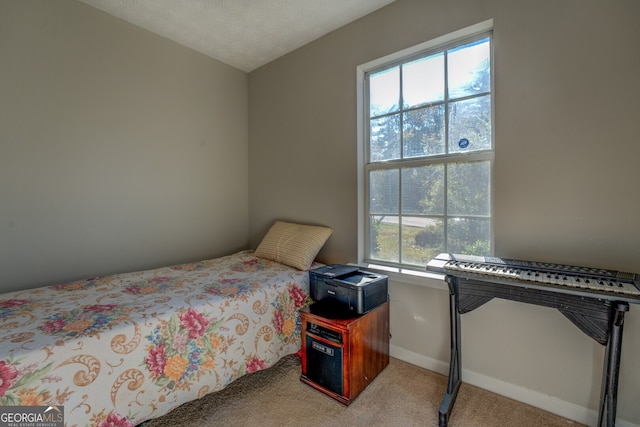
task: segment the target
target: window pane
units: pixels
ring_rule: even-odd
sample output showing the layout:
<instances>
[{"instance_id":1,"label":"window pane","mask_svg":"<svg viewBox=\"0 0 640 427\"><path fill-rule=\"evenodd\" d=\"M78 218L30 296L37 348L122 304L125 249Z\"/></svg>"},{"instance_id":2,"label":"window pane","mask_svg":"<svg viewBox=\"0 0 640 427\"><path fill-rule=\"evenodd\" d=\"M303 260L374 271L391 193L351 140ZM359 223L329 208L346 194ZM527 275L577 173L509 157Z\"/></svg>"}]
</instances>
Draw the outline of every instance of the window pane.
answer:
<instances>
[{"instance_id":1,"label":"window pane","mask_svg":"<svg viewBox=\"0 0 640 427\"><path fill-rule=\"evenodd\" d=\"M400 75L399 66L370 75L369 80L370 116L373 117L393 112L399 110L400 86Z\"/></svg>"},{"instance_id":2,"label":"window pane","mask_svg":"<svg viewBox=\"0 0 640 427\"><path fill-rule=\"evenodd\" d=\"M364 81L369 111L364 131L367 146L364 151L366 188L365 203L367 211L364 219L368 246L364 251L369 261L420 269L440 252L491 255L491 201L493 137L492 120L492 60L491 33L487 31L481 39L455 46L448 44L430 52L427 56L408 56L387 68L368 73Z\"/></svg>"},{"instance_id":3,"label":"window pane","mask_svg":"<svg viewBox=\"0 0 640 427\"><path fill-rule=\"evenodd\" d=\"M476 42L452 49L448 51L448 77L449 97L450 99L473 95L490 91L490 43L488 38Z\"/></svg>"},{"instance_id":4,"label":"window pane","mask_svg":"<svg viewBox=\"0 0 640 427\"><path fill-rule=\"evenodd\" d=\"M381 170L371 171L369 175L369 212L372 214L399 214L399 169L392 170Z\"/></svg>"},{"instance_id":5,"label":"window pane","mask_svg":"<svg viewBox=\"0 0 640 427\"><path fill-rule=\"evenodd\" d=\"M490 161L478 161L480 162L458 163L453 163L449 165L447 170L448 188L447 195L448 199L447 210L449 215L490 215Z\"/></svg>"},{"instance_id":6,"label":"window pane","mask_svg":"<svg viewBox=\"0 0 640 427\"><path fill-rule=\"evenodd\" d=\"M473 151L491 149L491 104L490 95L478 97L449 104L449 142L448 147L450 153L466 152Z\"/></svg>"},{"instance_id":7,"label":"window pane","mask_svg":"<svg viewBox=\"0 0 640 427\"><path fill-rule=\"evenodd\" d=\"M448 241L448 246L447 251L453 253L477 255L482 256L486 256L490 255L490 221L487 219L474 219L450 218L447 223Z\"/></svg>"},{"instance_id":8,"label":"window pane","mask_svg":"<svg viewBox=\"0 0 640 427\"><path fill-rule=\"evenodd\" d=\"M395 216L370 216L370 257L374 259L392 262L399 262L399 217Z\"/></svg>"},{"instance_id":9,"label":"window pane","mask_svg":"<svg viewBox=\"0 0 640 427\"><path fill-rule=\"evenodd\" d=\"M404 114L403 123L403 157L407 158L441 154L445 154L445 124L444 115L445 109L444 105L440 105L411 111Z\"/></svg>"},{"instance_id":10,"label":"window pane","mask_svg":"<svg viewBox=\"0 0 640 427\"><path fill-rule=\"evenodd\" d=\"M373 162L396 159L400 158L400 114L384 117L377 119L370 120L370 161Z\"/></svg>"},{"instance_id":11,"label":"window pane","mask_svg":"<svg viewBox=\"0 0 640 427\"><path fill-rule=\"evenodd\" d=\"M417 265L424 265L438 254L444 251L444 228L442 219L437 219L417 217L402 217L402 263Z\"/></svg>"},{"instance_id":12,"label":"window pane","mask_svg":"<svg viewBox=\"0 0 640 427\"><path fill-rule=\"evenodd\" d=\"M433 165L429 166L402 169L402 214L408 214L437 215L444 215L444 165Z\"/></svg>"},{"instance_id":13,"label":"window pane","mask_svg":"<svg viewBox=\"0 0 640 427\"><path fill-rule=\"evenodd\" d=\"M435 102L444 100L444 53L440 53L405 64L402 69L403 84L403 102L404 108L408 108L431 102Z\"/></svg>"}]
</instances>

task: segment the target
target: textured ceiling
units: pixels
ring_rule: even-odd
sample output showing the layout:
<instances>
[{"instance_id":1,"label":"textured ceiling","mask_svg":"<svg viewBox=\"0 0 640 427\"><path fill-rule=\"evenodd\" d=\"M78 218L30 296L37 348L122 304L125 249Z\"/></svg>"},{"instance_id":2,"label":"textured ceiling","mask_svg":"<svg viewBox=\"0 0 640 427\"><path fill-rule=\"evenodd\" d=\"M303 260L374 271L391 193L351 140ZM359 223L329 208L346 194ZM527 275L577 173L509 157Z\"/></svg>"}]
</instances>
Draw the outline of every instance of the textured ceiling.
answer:
<instances>
[{"instance_id":1,"label":"textured ceiling","mask_svg":"<svg viewBox=\"0 0 640 427\"><path fill-rule=\"evenodd\" d=\"M244 71L249 72L344 25L395 1L393 0L79 0L82 2L150 31L158 34Z\"/></svg>"}]
</instances>

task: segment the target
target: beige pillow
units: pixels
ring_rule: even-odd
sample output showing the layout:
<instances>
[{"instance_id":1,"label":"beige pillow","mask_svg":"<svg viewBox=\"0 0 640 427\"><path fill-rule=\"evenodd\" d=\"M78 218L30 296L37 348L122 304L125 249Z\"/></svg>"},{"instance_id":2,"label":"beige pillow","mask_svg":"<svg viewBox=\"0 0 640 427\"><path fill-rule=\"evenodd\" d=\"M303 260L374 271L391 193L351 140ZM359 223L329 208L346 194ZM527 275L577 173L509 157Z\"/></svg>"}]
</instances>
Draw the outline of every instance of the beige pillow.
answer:
<instances>
[{"instance_id":1,"label":"beige pillow","mask_svg":"<svg viewBox=\"0 0 640 427\"><path fill-rule=\"evenodd\" d=\"M271 227L256 250L254 255L258 257L278 262L304 271L309 269L317 254L320 250L333 231L330 227L304 225L280 221L276 221Z\"/></svg>"}]
</instances>

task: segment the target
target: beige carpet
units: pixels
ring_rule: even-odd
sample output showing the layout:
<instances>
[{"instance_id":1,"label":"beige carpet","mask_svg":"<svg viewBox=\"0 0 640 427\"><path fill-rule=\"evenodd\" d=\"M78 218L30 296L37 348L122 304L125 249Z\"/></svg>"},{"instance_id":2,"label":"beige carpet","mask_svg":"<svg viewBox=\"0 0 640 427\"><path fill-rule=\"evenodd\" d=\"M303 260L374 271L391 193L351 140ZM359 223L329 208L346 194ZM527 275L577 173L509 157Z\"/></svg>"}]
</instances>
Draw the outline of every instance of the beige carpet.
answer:
<instances>
[{"instance_id":1,"label":"beige carpet","mask_svg":"<svg viewBox=\"0 0 640 427\"><path fill-rule=\"evenodd\" d=\"M324 427L359 426L438 426L438 409L447 381L446 377L392 358L388 367L347 407L300 382L300 358L289 355L273 367L241 378L223 390L177 408L163 417L145 423L143 427L174 426L206 427L211 426L320 426ZM581 425L549 413L463 383L449 421L449 426L480 427L489 426L548 427Z\"/></svg>"}]
</instances>

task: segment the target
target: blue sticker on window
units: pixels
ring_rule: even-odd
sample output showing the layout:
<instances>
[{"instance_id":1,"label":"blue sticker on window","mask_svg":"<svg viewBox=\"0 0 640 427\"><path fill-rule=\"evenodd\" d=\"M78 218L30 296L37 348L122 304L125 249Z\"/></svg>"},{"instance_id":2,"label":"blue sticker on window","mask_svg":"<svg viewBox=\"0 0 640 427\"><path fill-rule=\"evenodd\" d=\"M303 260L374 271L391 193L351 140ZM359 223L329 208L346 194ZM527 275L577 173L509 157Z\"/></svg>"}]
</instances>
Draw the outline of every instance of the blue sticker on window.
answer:
<instances>
[{"instance_id":1,"label":"blue sticker on window","mask_svg":"<svg viewBox=\"0 0 640 427\"><path fill-rule=\"evenodd\" d=\"M468 147L469 145L469 141L467 138L463 138L459 140L458 144L461 149L464 149Z\"/></svg>"}]
</instances>

